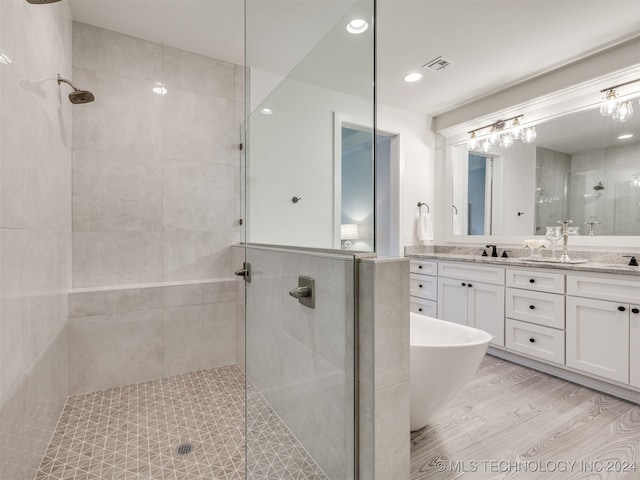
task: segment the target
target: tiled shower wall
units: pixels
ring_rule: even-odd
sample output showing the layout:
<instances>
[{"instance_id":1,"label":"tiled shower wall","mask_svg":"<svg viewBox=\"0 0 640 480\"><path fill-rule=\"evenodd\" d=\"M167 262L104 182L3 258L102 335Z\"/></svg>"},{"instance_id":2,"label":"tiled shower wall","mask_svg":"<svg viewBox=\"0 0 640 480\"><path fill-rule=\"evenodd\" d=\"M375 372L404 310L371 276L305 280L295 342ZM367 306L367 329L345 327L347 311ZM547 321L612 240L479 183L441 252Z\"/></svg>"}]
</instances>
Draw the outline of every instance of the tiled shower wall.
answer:
<instances>
[{"instance_id":1,"label":"tiled shower wall","mask_svg":"<svg viewBox=\"0 0 640 480\"><path fill-rule=\"evenodd\" d=\"M33 479L67 395L67 295L71 282L71 105L67 98L69 88L57 85L56 74L71 77L71 15L66 1L41 8L21 0L2 0L0 4L0 48L5 60L0 62L0 471L0 480Z\"/></svg>"},{"instance_id":2,"label":"tiled shower wall","mask_svg":"<svg viewBox=\"0 0 640 480\"><path fill-rule=\"evenodd\" d=\"M70 313L70 393L78 393L187 372L195 368L212 368L236 362L228 347L235 342L235 296L207 297L206 291L234 284L231 245L240 241L239 128L244 109L244 69L240 66L74 21L73 26L73 78L77 86L93 91L97 100L73 111L73 301L84 308ZM167 90L163 96L152 90L161 85ZM104 357L92 357L91 352L100 352ZM189 359L179 360L182 351Z\"/></svg>"}]
</instances>

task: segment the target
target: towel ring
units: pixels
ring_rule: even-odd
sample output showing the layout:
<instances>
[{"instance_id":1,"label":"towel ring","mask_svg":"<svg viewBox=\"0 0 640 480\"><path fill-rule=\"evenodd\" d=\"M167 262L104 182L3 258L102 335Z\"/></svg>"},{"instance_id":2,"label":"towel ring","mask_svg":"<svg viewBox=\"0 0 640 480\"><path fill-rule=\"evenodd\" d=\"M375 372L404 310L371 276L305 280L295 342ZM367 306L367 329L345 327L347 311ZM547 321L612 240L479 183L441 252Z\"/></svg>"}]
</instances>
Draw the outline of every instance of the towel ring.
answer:
<instances>
[{"instance_id":1,"label":"towel ring","mask_svg":"<svg viewBox=\"0 0 640 480\"><path fill-rule=\"evenodd\" d=\"M458 213L458 211L455 205L452 205L453 209L455 213L456 216Z\"/></svg>"},{"instance_id":2,"label":"towel ring","mask_svg":"<svg viewBox=\"0 0 640 480\"><path fill-rule=\"evenodd\" d=\"M428 204L427 204L423 202L418 202L417 205L420 211L422 206L426 206L427 208L427 213L429 213L429 208Z\"/></svg>"}]
</instances>

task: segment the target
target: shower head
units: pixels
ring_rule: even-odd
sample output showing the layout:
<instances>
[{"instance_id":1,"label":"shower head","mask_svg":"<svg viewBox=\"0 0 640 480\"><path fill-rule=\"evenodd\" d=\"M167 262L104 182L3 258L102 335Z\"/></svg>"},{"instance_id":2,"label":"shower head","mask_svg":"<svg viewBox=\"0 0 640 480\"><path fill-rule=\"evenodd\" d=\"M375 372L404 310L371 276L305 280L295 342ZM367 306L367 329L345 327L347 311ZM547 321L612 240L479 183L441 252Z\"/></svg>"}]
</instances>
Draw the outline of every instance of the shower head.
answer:
<instances>
[{"instance_id":1,"label":"shower head","mask_svg":"<svg viewBox=\"0 0 640 480\"><path fill-rule=\"evenodd\" d=\"M91 102L95 100L94 96L91 92L77 89L71 82L63 78L58 74L57 80L58 84L65 83L71 86L74 91L69 94L69 100L74 104L83 104Z\"/></svg>"},{"instance_id":2,"label":"shower head","mask_svg":"<svg viewBox=\"0 0 640 480\"><path fill-rule=\"evenodd\" d=\"M593 186L593 190L600 191L600 190L604 190L605 188L602 182L599 182L597 185Z\"/></svg>"},{"instance_id":3,"label":"shower head","mask_svg":"<svg viewBox=\"0 0 640 480\"><path fill-rule=\"evenodd\" d=\"M26 0L28 3L33 4L46 4L55 3L60 1L62 0Z\"/></svg>"}]
</instances>

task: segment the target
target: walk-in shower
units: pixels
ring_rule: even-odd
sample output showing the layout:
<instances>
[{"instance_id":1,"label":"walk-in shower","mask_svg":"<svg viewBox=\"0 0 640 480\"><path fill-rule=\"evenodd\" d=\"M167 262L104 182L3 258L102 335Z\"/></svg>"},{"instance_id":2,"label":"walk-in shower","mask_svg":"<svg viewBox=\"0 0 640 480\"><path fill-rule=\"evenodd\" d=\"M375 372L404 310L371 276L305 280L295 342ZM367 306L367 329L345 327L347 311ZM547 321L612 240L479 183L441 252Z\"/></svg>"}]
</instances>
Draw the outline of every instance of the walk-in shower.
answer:
<instances>
[{"instance_id":1,"label":"walk-in shower","mask_svg":"<svg viewBox=\"0 0 640 480\"><path fill-rule=\"evenodd\" d=\"M93 102L95 99L94 95L90 92L85 90L81 90L75 87L70 81L63 78L58 74L57 78L58 86L62 83L66 83L73 88L73 92L69 93L69 100L74 104L83 104Z\"/></svg>"}]
</instances>

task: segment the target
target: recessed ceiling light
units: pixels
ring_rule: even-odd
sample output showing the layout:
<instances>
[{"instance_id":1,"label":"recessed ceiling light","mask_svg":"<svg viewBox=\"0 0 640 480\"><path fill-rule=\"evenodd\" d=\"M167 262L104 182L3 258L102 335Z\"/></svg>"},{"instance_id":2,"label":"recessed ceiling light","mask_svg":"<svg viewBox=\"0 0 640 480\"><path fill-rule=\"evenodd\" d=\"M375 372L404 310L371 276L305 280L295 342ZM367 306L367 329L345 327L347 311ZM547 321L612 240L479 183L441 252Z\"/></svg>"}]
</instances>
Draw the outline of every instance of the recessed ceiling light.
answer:
<instances>
[{"instance_id":1,"label":"recessed ceiling light","mask_svg":"<svg viewBox=\"0 0 640 480\"><path fill-rule=\"evenodd\" d=\"M159 82L155 82L155 87L153 88L152 89L153 92L160 95L164 95L167 93L167 89L166 88L163 84Z\"/></svg>"},{"instance_id":2,"label":"recessed ceiling light","mask_svg":"<svg viewBox=\"0 0 640 480\"><path fill-rule=\"evenodd\" d=\"M634 135L630 133L629 134L625 134L618 136L618 139L620 140L629 139L627 138L632 138Z\"/></svg>"},{"instance_id":3,"label":"recessed ceiling light","mask_svg":"<svg viewBox=\"0 0 640 480\"><path fill-rule=\"evenodd\" d=\"M408 74L404 77L404 81L411 83L414 82L418 81L422 78L422 74L415 72L413 72Z\"/></svg>"},{"instance_id":4,"label":"recessed ceiling light","mask_svg":"<svg viewBox=\"0 0 640 480\"><path fill-rule=\"evenodd\" d=\"M274 113L272 109L268 108L264 108L260 110L260 114L261 113L265 115L270 115Z\"/></svg>"},{"instance_id":5,"label":"recessed ceiling light","mask_svg":"<svg viewBox=\"0 0 640 480\"><path fill-rule=\"evenodd\" d=\"M369 25L365 20L361 19L354 19L348 23L346 28L348 32L354 34L358 34L362 33L367 30Z\"/></svg>"}]
</instances>

